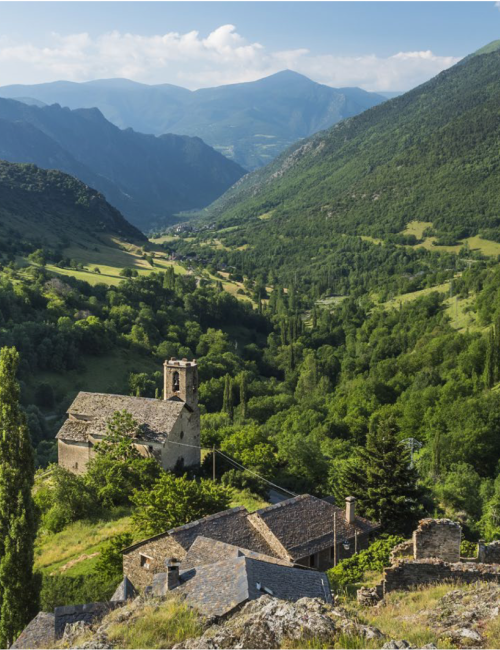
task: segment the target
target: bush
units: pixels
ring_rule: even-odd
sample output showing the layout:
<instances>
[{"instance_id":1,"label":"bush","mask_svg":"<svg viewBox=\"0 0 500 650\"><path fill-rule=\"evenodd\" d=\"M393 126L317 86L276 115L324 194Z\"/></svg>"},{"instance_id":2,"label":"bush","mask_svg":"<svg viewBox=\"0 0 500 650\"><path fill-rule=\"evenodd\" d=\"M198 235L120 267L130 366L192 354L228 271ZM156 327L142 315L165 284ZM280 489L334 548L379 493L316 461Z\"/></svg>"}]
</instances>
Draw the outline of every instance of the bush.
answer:
<instances>
[{"instance_id":1,"label":"bush","mask_svg":"<svg viewBox=\"0 0 500 650\"><path fill-rule=\"evenodd\" d=\"M87 575L73 576L67 576L63 574L50 575L44 574L42 578L42 586L40 596L40 603L42 611L53 612L55 607L67 605L75 605L96 602L108 601L113 594L121 580L121 576L112 578L105 578L95 572Z\"/></svg>"},{"instance_id":2,"label":"bush","mask_svg":"<svg viewBox=\"0 0 500 650\"><path fill-rule=\"evenodd\" d=\"M360 582L363 579L365 571L381 571L384 567L389 565L389 560L390 554L394 546L404 541L404 538L399 536L390 536L380 539L373 543L369 548L358 553L350 558L340 561L338 565L327 572L330 581L333 587L343 587L349 584Z\"/></svg>"},{"instance_id":3,"label":"bush","mask_svg":"<svg viewBox=\"0 0 500 650\"><path fill-rule=\"evenodd\" d=\"M473 542L464 539L461 541L460 552L461 557L471 558L475 558L477 555L477 544Z\"/></svg>"},{"instance_id":4,"label":"bush","mask_svg":"<svg viewBox=\"0 0 500 650\"><path fill-rule=\"evenodd\" d=\"M221 511L229 507L231 500L231 490L208 479L202 479L198 482L193 480L189 480L186 475L179 477L169 473L163 473L150 490L136 490L131 500L137 507L132 517L137 529L148 535L154 535L173 528Z\"/></svg>"},{"instance_id":5,"label":"bush","mask_svg":"<svg viewBox=\"0 0 500 650\"><path fill-rule=\"evenodd\" d=\"M56 464L51 475L34 494L35 503L41 515L42 527L51 532L55 533L60 531L68 524L75 521L96 516L99 512L99 508L96 504L96 495L94 490L86 484L85 479L74 474Z\"/></svg>"},{"instance_id":6,"label":"bush","mask_svg":"<svg viewBox=\"0 0 500 650\"><path fill-rule=\"evenodd\" d=\"M97 573L105 580L111 581L117 579L121 579L123 570L123 557L121 551L132 544L132 535L129 533L123 533L116 536L106 542L101 551L95 568Z\"/></svg>"}]
</instances>

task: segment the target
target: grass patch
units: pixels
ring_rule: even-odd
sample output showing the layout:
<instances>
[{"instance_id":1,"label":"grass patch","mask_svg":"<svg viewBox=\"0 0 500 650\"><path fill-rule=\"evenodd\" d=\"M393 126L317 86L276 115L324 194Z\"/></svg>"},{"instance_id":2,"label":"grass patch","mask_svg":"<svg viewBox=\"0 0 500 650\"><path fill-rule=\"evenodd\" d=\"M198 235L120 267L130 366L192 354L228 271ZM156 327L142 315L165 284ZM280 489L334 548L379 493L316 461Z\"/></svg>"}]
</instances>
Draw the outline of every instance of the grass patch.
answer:
<instances>
[{"instance_id":1,"label":"grass patch","mask_svg":"<svg viewBox=\"0 0 500 650\"><path fill-rule=\"evenodd\" d=\"M432 642L439 648L450 648L450 642L444 639L438 639L435 628L429 627L428 611L436 607L443 596L457 588L456 584L441 584L432 586L426 586L407 592L394 592L386 595L384 606L379 608L362 608L364 622L381 630L387 636L398 639L405 639L411 644L419 648ZM460 585L464 591L471 589L471 585ZM356 611L360 613L360 607Z\"/></svg>"},{"instance_id":2,"label":"grass patch","mask_svg":"<svg viewBox=\"0 0 500 650\"><path fill-rule=\"evenodd\" d=\"M276 210L271 210L259 216L258 219L265 221L271 219L275 211Z\"/></svg>"},{"instance_id":3,"label":"grass patch","mask_svg":"<svg viewBox=\"0 0 500 650\"><path fill-rule=\"evenodd\" d=\"M253 512L259 509L264 508L271 504L258 496L252 493L248 490L237 490L233 489L233 498L230 505L231 508L238 506L244 506L249 512Z\"/></svg>"},{"instance_id":4,"label":"grass patch","mask_svg":"<svg viewBox=\"0 0 500 650\"><path fill-rule=\"evenodd\" d=\"M433 226L432 222L414 220L408 223L406 229L401 234L408 235L413 235L419 240L423 238L423 234L426 229Z\"/></svg>"},{"instance_id":5,"label":"grass patch","mask_svg":"<svg viewBox=\"0 0 500 650\"><path fill-rule=\"evenodd\" d=\"M79 559L83 555L90 555L98 551L107 540L118 534L131 531L131 523L130 508L116 508L95 521L78 521L68 526L61 532L54 534L43 533L38 536L35 549L35 567L48 573L59 572L62 567L70 561ZM64 572L67 575L81 575L89 572L97 560L97 556L77 563L71 568Z\"/></svg>"},{"instance_id":6,"label":"grass patch","mask_svg":"<svg viewBox=\"0 0 500 650\"><path fill-rule=\"evenodd\" d=\"M85 369L67 371L63 374L52 372L42 372L37 374L37 382L42 383L49 383L57 394L69 397L74 397L78 391L83 390L93 392L100 392L116 394L128 394L128 380L130 372L153 372L159 369L159 363L149 355L142 354L133 350L119 349L109 354L101 356L86 356L84 359Z\"/></svg>"},{"instance_id":7,"label":"grass patch","mask_svg":"<svg viewBox=\"0 0 500 650\"><path fill-rule=\"evenodd\" d=\"M157 605L150 605L140 609L136 615L122 623L111 623L107 632L108 637L115 647L126 648L169 648L189 638L201 635L203 629L198 616L194 610L188 607L186 603L177 598L173 597ZM114 613L118 618L120 609L109 615L108 620L112 620Z\"/></svg>"}]
</instances>

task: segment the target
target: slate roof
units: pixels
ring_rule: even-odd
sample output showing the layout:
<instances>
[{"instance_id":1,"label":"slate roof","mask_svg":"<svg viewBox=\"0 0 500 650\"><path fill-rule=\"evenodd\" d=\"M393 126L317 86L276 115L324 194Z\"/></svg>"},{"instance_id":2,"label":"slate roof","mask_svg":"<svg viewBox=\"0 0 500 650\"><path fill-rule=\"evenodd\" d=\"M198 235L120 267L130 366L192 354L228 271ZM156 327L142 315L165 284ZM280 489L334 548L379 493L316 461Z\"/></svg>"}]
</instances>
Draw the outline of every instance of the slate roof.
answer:
<instances>
[{"instance_id":1,"label":"slate roof","mask_svg":"<svg viewBox=\"0 0 500 650\"><path fill-rule=\"evenodd\" d=\"M142 441L164 443L184 408L190 408L181 400L160 400L148 398L99 393L80 392L75 399L68 410L69 417L62 426L56 437L58 439L82 442L87 442L90 435L105 436L108 422L116 411L121 411L125 410L131 414L141 427L141 434L138 439Z\"/></svg>"},{"instance_id":2,"label":"slate roof","mask_svg":"<svg viewBox=\"0 0 500 650\"><path fill-rule=\"evenodd\" d=\"M266 562L243 556L183 571L180 576L181 585L175 589L175 593L185 595L189 602L206 616L224 616L249 600L254 600L267 593L283 600L296 601L303 597L318 598L331 604L332 599L326 574L320 572L295 568Z\"/></svg>"},{"instance_id":3,"label":"slate roof","mask_svg":"<svg viewBox=\"0 0 500 650\"><path fill-rule=\"evenodd\" d=\"M200 535L195 540L188 551L180 566L182 571L198 567L244 556L260 560L285 566L293 566L289 561L277 558L209 538Z\"/></svg>"},{"instance_id":4,"label":"slate roof","mask_svg":"<svg viewBox=\"0 0 500 650\"><path fill-rule=\"evenodd\" d=\"M227 543L242 548L269 556L275 557L276 555L264 539L247 519L248 512L244 506L238 506L192 522L141 541L121 551L126 553L169 535L187 551L189 550L198 536L202 536Z\"/></svg>"},{"instance_id":5,"label":"slate roof","mask_svg":"<svg viewBox=\"0 0 500 650\"><path fill-rule=\"evenodd\" d=\"M30 622L17 639L11 646L11 649L26 649L49 648L54 647L55 639L55 616L53 613L39 612L37 616Z\"/></svg>"},{"instance_id":6,"label":"slate roof","mask_svg":"<svg viewBox=\"0 0 500 650\"><path fill-rule=\"evenodd\" d=\"M126 575L116 589L113 595L110 600L112 602L124 602L137 596L137 592L134 586Z\"/></svg>"},{"instance_id":7,"label":"slate roof","mask_svg":"<svg viewBox=\"0 0 500 650\"><path fill-rule=\"evenodd\" d=\"M292 559L297 560L334 545L334 517L336 513L337 543L354 538L356 529L358 534L367 533L377 529L379 525L359 516L355 517L355 526L347 523L344 510L324 500L308 495L301 495L257 511L253 514L260 518L286 549Z\"/></svg>"}]
</instances>

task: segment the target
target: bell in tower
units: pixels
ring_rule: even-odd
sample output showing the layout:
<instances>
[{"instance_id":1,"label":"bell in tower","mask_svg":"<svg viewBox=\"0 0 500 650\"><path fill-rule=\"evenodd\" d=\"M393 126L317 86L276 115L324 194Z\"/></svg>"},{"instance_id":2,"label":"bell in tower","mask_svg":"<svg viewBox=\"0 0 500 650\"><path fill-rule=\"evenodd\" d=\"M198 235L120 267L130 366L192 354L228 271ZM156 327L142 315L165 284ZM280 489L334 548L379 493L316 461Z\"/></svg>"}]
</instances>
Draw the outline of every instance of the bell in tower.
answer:
<instances>
[{"instance_id":1,"label":"bell in tower","mask_svg":"<svg viewBox=\"0 0 500 650\"><path fill-rule=\"evenodd\" d=\"M176 399L184 402L193 409L197 409L198 405L198 373L196 361L189 361L184 357L181 361L172 357L169 361L165 361L164 366L164 400L169 400Z\"/></svg>"}]
</instances>

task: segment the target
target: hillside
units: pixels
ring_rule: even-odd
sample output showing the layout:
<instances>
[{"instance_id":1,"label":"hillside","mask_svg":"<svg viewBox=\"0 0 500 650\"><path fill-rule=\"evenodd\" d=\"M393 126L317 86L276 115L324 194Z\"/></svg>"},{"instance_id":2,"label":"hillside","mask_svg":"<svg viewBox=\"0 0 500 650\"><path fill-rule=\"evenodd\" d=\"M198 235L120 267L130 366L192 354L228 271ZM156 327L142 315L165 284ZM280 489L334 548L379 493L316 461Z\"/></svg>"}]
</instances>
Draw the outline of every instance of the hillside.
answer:
<instances>
[{"instance_id":1,"label":"hillside","mask_svg":"<svg viewBox=\"0 0 500 650\"><path fill-rule=\"evenodd\" d=\"M339 124L291 148L269 166L244 178L209 208L210 220L217 218L218 228L232 227L218 234L223 245L236 248L248 242L250 249L239 253L238 258L266 270L277 267L273 259L278 254L284 265L306 272L303 265L321 250L324 256L338 244L341 235L387 240L391 234L402 233L409 222L417 220L431 224L425 234L436 238L435 244L457 244L460 240L477 235L497 242L500 238L500 209L498 152L500 125L497 108L500 100L500 52L495 51L471 57L416 89ZM239 263L235 255L230 263Z\"/></svg>"},{"instance_id":2,"label":"hillside","mask_svg":"<svg viewBox=\"0 0 500 650\"><path fill-rule=\"evenodd\" d=\"M4 251L7 240L14 240L19 246L19 240L24 240L41 246L62 247L72 242L89 246L103 243L103 237L114 236L123 240L139 243L147 241L142 233L126 221L118 211L106 202L103 196L83 183L59 171L42 169L30 164L13 164L0 160L0 238Z\"/></svg>"},{"instance_id":3,"label":"hillside","mask_svg":"<svg viewBox=\"0 0 500 650\"><path fill-rule=\"evenodd\" d=\"M85 83L59 82L27 86L17 85L0 87L0 96L30 102L58 103L71 109L98 107L106 118L121 128L131 127L141 132L159 135L167 132L198 137L247 169L254 169L266 164L294 142L384 101L385 97L356 88L335 89L312 81L300 74L287 70L257 81L191 91L168 84L150 86L123 79L99 80Z\"/></svg>"},{"instance_id":4,"label":"hillside","mask_svg":"<svg viewBox=\"0 0 500 650\"><path fill-rule=\"evenodd\" d=\"M215 151L200 139L169 134L158 137L136 133L131 129L121 130L106 120L98 109L69 110L58 105L46 106L35 106L12 100L0 99L0 158L13 162L33 163L44 168L54 168L74 176L103 193L108 201L117 208L137 227L146 230L156 225L168 223L176 212L204 207L218 197L244 174L244 169Z\"/></svg>"}]
</instances>

